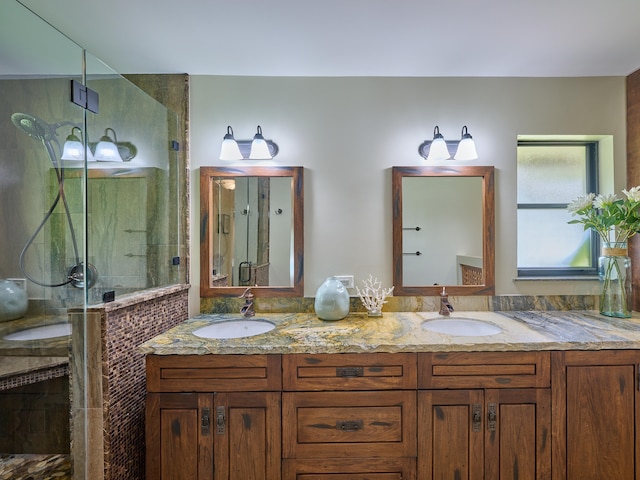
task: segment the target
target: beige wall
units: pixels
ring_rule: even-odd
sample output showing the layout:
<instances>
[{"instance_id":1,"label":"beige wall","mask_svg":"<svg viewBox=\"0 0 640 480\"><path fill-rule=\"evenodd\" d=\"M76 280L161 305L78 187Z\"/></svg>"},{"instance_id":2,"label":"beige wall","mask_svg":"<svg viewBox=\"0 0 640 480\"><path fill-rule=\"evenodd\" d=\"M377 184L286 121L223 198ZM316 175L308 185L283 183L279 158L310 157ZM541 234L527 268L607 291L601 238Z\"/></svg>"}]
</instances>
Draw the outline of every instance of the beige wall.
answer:
<instances>
[{"instance_id":1,"label":"beige wall","mask_svg":"<svg viewBox=\"0 0 640 480\"><path fill-rule=\"evenodd\" d=\"M233 127L237 139L251 139L258 124L262 126L264 136L278 142L280 153L273 161L280 165L300 165L305 167L305 296L312 296L325 277L334 274L354 274L357 285L371 273L388 285L392 283L391 204L391 165L427 165L417 152L418 145L431 136L436 124L447 138L457 139L464 124L475 139L480 158L473 164L496 166L496 294L586 294L599 292L598 283L589 281L549 282L513 282L516 272L516 139L518 134L614 135L615 189L625 188L625 77L583 78L304 78L192 76L191 81L191 256L191 280L190 314L198 314L199 254L199 203L198 178L200 165L224 165L218 158L220 143L228 125Z\"/></svg>"}]
</instances>

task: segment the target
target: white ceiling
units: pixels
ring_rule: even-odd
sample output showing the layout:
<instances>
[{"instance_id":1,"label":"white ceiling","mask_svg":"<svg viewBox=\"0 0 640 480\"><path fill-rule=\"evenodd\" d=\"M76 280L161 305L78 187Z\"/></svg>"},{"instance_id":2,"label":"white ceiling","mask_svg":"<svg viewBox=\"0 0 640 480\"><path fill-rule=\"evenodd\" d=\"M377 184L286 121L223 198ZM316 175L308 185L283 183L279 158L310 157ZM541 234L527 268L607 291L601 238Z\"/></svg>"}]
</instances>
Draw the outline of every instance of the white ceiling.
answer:
<instances>
[{"instance_id":1,"label":"white ceiling","mask_svg":"<svg viewBox=\"0 0 640 480\"><path fill-rule=\"evenodd\" d=\"M25 5L120 73L188 73L194 75L317 76L624 76L640 68L640 0L451 0L437 2L430 0L110 0L19 0Z\"/></svg>"}]
</instances>

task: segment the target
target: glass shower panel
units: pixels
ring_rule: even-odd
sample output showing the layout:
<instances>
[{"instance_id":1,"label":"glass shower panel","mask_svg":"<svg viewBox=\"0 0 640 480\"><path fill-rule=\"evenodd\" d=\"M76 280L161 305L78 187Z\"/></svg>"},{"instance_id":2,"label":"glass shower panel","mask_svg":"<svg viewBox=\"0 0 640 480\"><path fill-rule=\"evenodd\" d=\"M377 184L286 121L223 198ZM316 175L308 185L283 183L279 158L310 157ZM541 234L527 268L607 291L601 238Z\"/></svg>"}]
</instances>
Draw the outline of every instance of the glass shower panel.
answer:
<instances>
[{"instance_id":1,"label":"glass shower panel","mask_svg":"<svg viewBox=\"0 0 640 480\"><path fill-rule=\"evenodd\" d=\"M66 192L66 182L73 174L61 159L61 147L74 126L82 130L84 126L84 111L69 102L71 80L82 81L83 49L16 2L3 2L0 20L0 223L0 279L11 279L15 287L2 291L0 305L0 478L21 478L21 473L28 471L35 478L45 478L54 472L62 474L70 471L70 393L68 376L70 333L67 308L84 306L83 287L69 278L71 270L82 271L84 244L84 202L81 192ZM26 292L26 310L4 308L21 292Z\"/></svg>"},{"instance_id":2,"label":"glass shower panel","mask_svg":"<svg viewBox=\"0 0 640 480\"><path fill-rule=\"evenodd\" d=\"M88 260L97 270L97 281L89 293L89 305L102 302L113 294L117 297L123 294L178 283L181 277L180 256L180 203L178 198L181 181L176 147L178 117L125 78L112 71L99 60L87 54L87 86L100 94L100 115L87 114L88 143L95 151L96 161L88 163ZM109 138L116 146L118 155L107 160L99 158L97 141Z\"/></svg>"}]
</instances>

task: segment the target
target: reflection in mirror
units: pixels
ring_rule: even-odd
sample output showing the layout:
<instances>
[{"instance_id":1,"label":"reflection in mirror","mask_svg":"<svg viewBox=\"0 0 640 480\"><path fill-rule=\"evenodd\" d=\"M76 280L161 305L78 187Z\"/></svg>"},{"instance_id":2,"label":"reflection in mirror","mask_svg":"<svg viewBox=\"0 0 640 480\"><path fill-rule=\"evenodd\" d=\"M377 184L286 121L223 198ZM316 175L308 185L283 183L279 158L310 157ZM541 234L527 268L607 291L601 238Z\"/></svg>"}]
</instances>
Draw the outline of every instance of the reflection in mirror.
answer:
<instances>
[{"instance_id":1,"label":"reflection in mirror","mask_svg":"<svg viewBox=\"0 0 640 480\"><path fill-rule=\"evenodd\" d=\"M268 292L268 296L290 296L303 295L303 167L201 167L201 296L238 296L249 286Z\"/></svg>"},{"instance_id":2,"label":"reflection in mirror","mask_svg":"<svg viewBox=\"0 0 640 480\"><path fill-rule=\"evenodd\" d=\"M439 295L444 285L450 295L491 295L495 292L494 277L494 206L493 167L392 167L393 206L393 254L395 295Z\"/></svg>"}]
</instances>

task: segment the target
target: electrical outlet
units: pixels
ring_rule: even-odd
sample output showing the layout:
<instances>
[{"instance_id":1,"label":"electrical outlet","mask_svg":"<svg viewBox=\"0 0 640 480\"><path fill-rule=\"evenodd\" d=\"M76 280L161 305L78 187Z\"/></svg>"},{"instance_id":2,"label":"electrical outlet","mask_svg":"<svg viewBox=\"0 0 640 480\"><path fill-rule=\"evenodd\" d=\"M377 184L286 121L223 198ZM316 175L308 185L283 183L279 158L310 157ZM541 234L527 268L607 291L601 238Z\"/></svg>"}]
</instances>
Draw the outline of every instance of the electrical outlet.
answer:
<instances>
[{"instance_id":1,"label":"electrical outlet","mask_svg":"<svg viewBox=\"0 0 640 480\"><path fill-rule=\"evenodd\" d=\"M345 288L354 288L354 276L352 275L337 275L336 278L342 283Z\"/></svg>"}]
</instances>

